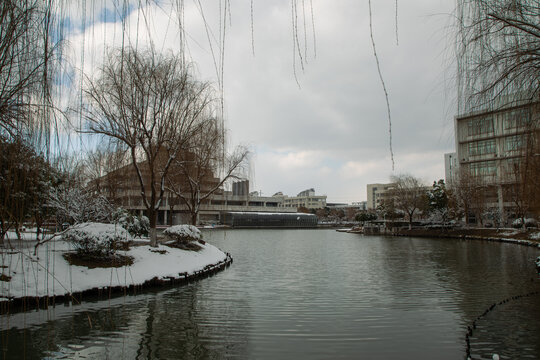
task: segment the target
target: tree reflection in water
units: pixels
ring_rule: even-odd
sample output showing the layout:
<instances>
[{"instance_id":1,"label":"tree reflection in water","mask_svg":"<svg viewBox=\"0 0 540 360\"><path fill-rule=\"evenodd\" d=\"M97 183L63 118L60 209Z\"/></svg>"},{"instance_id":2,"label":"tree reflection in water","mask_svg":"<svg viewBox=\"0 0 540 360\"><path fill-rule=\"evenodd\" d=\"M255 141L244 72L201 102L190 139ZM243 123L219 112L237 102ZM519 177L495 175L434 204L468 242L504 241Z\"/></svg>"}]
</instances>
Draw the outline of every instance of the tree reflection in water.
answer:
<instances>
[{"instance_id":1,"label":"tree reflection in water","mask_svg":"<svg viewBox=\"0 0 540 360\"><path fill-rule=\"evenodd\" d=\"M246 337L241 335L247 331L229 332L227 321L222 321L230 316L232 321L239 316L235 307L214 307L212 301L204 298L205 287L197 283L186 286L166 291L116 298L109 301L89 302L74 306L58 306L53 309L8 315L3 319L1 336L2 348L2 359L26 359L61 358L158 359L217 359L229 355L245 357ZM235 321L234 329L242 325Z\"/></svg>"},{"instance_id":2,"label":"tree reflection in water","mask_svg":"<svg viewBox=\"0 0 540 360\"><path fill-rule=\"evenodd\" d=\"M234 265L213 277L172 289L96 302L85 301L82 305L8 315L1 318L3 358L53 358L166 359L228 358L348 359L352 358L389 359L418 358L448 359L465 358L467 327L492 304L513 296L540 290L540 281L533 265L539 249L493 242L368 236L340 233L330 230L217 230L205 233L206 240L233 254ZM494 352L505 358L535 358L540 354L540 295L502 304L481 319L470 340L473 359L490 359Z\"/></svg>"}]
</instances>

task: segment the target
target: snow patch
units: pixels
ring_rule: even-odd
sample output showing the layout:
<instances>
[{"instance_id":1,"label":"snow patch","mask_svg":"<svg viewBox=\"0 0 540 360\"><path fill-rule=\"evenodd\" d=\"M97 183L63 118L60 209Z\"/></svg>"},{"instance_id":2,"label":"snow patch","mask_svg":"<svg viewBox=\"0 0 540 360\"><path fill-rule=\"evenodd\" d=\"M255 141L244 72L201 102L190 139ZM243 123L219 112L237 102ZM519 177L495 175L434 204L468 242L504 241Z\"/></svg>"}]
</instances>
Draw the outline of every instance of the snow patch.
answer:
<instances>
[{"instance_id":1,"label":"snow patch","mask_svg":"<svg viewBox=\"0 0 540 360\"><path fill-rule=\"evenodd\" d=\"M12 278L9 282L0 281L0 298L15 298L29 296L59 296L95 288L104 288L118 286L140 285L153 278L164 279L185 273L189 275L204 269L208 265L215 264L226 260L226 254L217 248L209 244L199 244L201 250L197 252L163 246L151 247L146 245L133 247L129 250L116 252L119 254L133 257L133 265L114 268L95 268L91 269L81 266L70 265L61 254L73 250L72 244L62 240L56 240L47 243L39 247L37 256L33 256L33 248L22 249L8 253L0 253L4 273ZM94 227L94 231L98 232L98 228Z\"/></svg>"}]
</instances>

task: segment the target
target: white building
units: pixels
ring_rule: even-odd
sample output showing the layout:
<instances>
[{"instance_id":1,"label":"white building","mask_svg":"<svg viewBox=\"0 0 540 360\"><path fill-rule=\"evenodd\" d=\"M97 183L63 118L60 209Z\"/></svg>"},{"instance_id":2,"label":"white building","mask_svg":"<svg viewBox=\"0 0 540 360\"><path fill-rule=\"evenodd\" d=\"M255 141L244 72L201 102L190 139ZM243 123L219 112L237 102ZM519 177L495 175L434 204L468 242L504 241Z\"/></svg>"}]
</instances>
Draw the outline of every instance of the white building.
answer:
<instances>
[{"instance_id":1,"label":"white building","mask_svg":"<svg viewBox=\"0 0 540 360\"><path fill-rule=\"evenodd\" d=\"M450 188L457 178L458 174L459 164L459 159L456 152L444 154L445 166L445 184Z\"/></svg>"},{"instance_id":2,"label":"white building","mask_svg":"<svg viewBox=\"0 0 540 360\"><path fill-rule=\"evenodd\" d=\"M367 184L367 205L366 203L367 210L372 210L376 209L380 205L384 195L389 189L393 187L394 184L391 183L387 184L383 184L379 183L377 184Z\"/></svg>"},{"instance_id":3,"label":"white building","mask_svg":"<svg viewBox=\"0 0 540 360\"><path fill-rule=\"evenodd\" d=\"M327 207L330 209L342 210L347 211L349 210L358 212L367 210L367 204L366 200L361 202L354 202L350 204L338 203L327 203Z\"/></svg>"},{"instance_id":4,"label":"white building","mask_svg":"<svg viewBox=\"0 0 540 360\"><path fill-rule=\"evenodd\" d=\"M315 195L315 189L311 188L301 192L294 197L288 197L287 195L283 195L283 202L281 206L287 208L292 208L297 209L300 207L304 207L308 209L322 209L326 207L326 203L327 195Z\"/></svg>"}]
</instances>

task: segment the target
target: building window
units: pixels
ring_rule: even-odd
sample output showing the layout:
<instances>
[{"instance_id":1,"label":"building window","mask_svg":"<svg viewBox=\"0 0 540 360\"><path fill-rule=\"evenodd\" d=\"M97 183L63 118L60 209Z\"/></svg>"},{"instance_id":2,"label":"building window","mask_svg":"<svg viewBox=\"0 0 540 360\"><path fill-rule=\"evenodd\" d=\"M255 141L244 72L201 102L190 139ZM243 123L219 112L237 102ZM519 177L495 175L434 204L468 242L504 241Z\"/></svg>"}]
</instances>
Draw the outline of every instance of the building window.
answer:
<instances>
[{"instance_id":1,"label":"building window","mask_svg":"<svg viewBox=\"0 0 540 360\"><path fill-rule=\"evenodd\" d=\"M493 177L497 175L497 169L496 162L494 161L486 161L482 162L474 163L470 164L470 173L472 176L481 177Z\"/></svg>"},{"instance_id":2,"label":"building window","mask_svg":"<svg viewBox=\"0 0 540 360\"><path fill-rule=\"evenodd\" d=\"M507 129L521 128L529 124L531 118L530 113L530 109L526 108L516 109L504 113L503 118L504 128Z\"/></svg>"},{"instance_id":3,"label":"building window","mask_svg":"<svg viewBox=\"0 0 540 360\"><path fill-rule=\"evenodd\" d=\"M469 143L468 146L468 150L469 156L481 155L488 154L494 154L496 151L496 144L494 139L490 139L492 140L487 140Z\"/></svg>"},{"instance_id":4,"label":"building window","mask_svg":"<svg viewBox=\"0 0 540 360\"><path fill-rule=\"evenodd\" d=\"M513 178L519 176L521 161L520 159L508 159L508 160L505 167L506 176L510 178Z\"/></svg>"},{"instance_id":5,"label":"building window","mask_svg":"<svg viewBox=\"0 0 540 360\"><path fill-rule=\"evenodd\" d=\"M525 136L523 135L513 135L515 136L510 136L505 138L505 147L506 151L510 151L510 152L519 150L525 147Z\"/></svg>"},{"instance_id":6,"label":"building window","mask_svg":"<svg viewBox=\"0 0 540 360\"><path fill-rule=\"evenodd\" d=\"M487 134L493 133L493 116L487 116L485 117L470 119L468 122L468 136Z\"/></svg>"}]
</instances>

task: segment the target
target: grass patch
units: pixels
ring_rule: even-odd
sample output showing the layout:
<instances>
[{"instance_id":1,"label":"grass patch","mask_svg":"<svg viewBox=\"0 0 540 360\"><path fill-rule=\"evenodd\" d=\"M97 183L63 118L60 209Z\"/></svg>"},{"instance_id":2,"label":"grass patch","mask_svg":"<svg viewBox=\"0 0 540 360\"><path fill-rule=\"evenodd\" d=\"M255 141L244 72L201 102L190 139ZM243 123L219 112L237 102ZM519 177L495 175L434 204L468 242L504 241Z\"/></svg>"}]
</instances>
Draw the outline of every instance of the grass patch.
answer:
<instances>
[{"instance_id":1,"label":"grass patch","mask_svg":"<svg viewBox=\"0 0 540 360\"><path fill-rule=\"evenodd\" d=\"M133 264L133 257L116 254L109 257L98 256L94 256L86 254L83 255L73 252L69 253L64 253L63 256L70 265L79 266L84 266L90 269L97 268L107 268L116 267L129 266Z\"/></svg>"}]
</instances>

